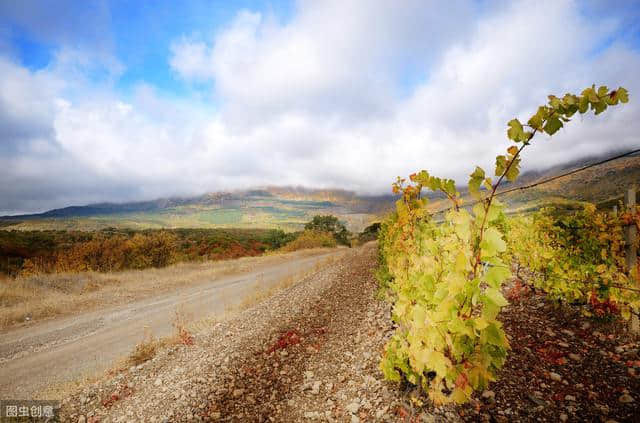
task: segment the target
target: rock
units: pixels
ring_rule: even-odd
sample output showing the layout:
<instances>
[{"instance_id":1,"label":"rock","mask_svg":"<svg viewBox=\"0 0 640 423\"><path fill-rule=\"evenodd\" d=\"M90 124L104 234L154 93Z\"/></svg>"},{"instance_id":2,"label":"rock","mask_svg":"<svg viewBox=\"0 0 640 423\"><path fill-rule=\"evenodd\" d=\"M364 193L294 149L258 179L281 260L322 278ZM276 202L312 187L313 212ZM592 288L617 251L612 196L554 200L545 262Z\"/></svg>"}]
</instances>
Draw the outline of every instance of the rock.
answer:
<instances>
[{"instance_id":1,"label":"rock","mask_svg":"<svg viewBox=\"0 0 640 423\"><path fill-rule=\"evenodd\" d=\"M162 380L159 378L157 378L154 383L154 386L159 387L161 384L162 386Z\"/></svg>"},{"instance_id":2,"label":"rock","mask_svg":"<svg viewBox=\"0 0 640 423\"><path fill-rule=\"evenodd\" d=\"M360 408L360 404L357 402L352 402L346 406L346 410L351 413L354 414L358 412Z\"/></svg>"},{"instance_id":3,"label":"rock","mask_svg":"<svg viewBox=\"0 0 640 423\"><path fill-rule=\"evenodd\" d=\"M562 333L568 336L569 336L573 337L574 336L574 332L571 331L566 329L561 330Z\"/></svg>"},{"instance_id":4,"label":"rock","mask_svg":"<svg viewBox=\"0 0 640 423\"><path fill-rule=\"evenodd\" d=\"M86 421L86 419L84 415L80 415L78 419L78 423L85 423Z\"/></svg>"},{"instance_id":5,"label":"rock","mask_svg":"<svg viewBox=\"0 0 640 423\"><path fill-rule=\"evenodd\" d=\"M360 420L358 416L352 415L351 418L351 423L360 423Z\"/></svg>"},{"instance_id":6,"label":"rock","mask_svg":"<svg viewBox=\"0 0 640 423\"><path fill-rule=\"evenodd\" d=\"M304 374L304 378L307 379L312 379L314 375L315 374L311 371L305 371Z\"/></svg>"},{"instance_id":7,"label":"rock","mask_svg":"<svg viewBox=\"0 0 640 423\"><path fill-rule=\"evenodd\" d=\"M571 360L576 361L581 361L581 359L582 359L580 355L573 353L569 353L568 356Z\"/></svg>"},{"instance_id":8,"label":"rock","mask_svg":"<svg viewBox=\"0 0 640 423\"><path fill-rule=\"evenodd\" d=\"M560 414L559 418L562 422L566 422L568 419L568 415L564 413Z\"/></svg>"},{"instance_id":9,"label":"rock","mask_svg":"<svg viewBox=\"0 0 640 423\"><path fill-rule=\"evenodd\" d=\"M321 385L321 382L319 381L315 381L317 382L314 382L311 389L311 393L314 395L315 395L319 394Z\"/></svg>"},{"instance_id":10,"label":"rock","mask_svg":"<svg viewBox=\"0 0 640 423\"><path fill-rule=\"evenodd\" d=\"M215 421L215 420L219 420L221 417L221 413L219 412L211 412L209 416L210 416L211 419Z\"/></svg>"},{"instance_id":11,"label":"rock","mask_svg":"<svg viewBox=\"0 0 640 423\"><path fill-rule=\"evenodd\" d=\"M535 404L538 406L546 406L546 402L538 397L537 398L537 394L542 394L540 393L536 391L537 392L534 392L535 395L528 394L528 398Z\"/></svg>"},{"instance_id":12,"label":"rock","mask_svg":"<svg viewBox=\"0 0 640 423\"><path fill-rule=\"evenodd\" d=\"M562 380L562 376L554 372L550 372L549 375L550 378L555 381L560 382Z\"/></svg>"},{"instance_id":13,"label":"rock","mask_svg":"<svg viewBox=\"0 0 640 423\"><path fill-rule=\"evenodd\" d=\"M630 403L634 402L634 399L628 394L624 394L619 397L618 401L622 403Z\"/></svg>"},{"instance_id":14,"label":"rock","mask_svg":"<svg viewBox=\"0 0 640 423\"><path fill-rule=\"evenodd\" d=\"M490 390L486 390L482 392L482 398L492 401L495 399L495 392L494 392Z\"/></svg>"},{"instance_id":15,"label":"rock","mask_svg":"<svg viewBox=\"0 0 640 423\"><path fill-rule=\"evenodd\" d=\"M244 389L234 389L232 393L232 396L235 398L237 398L243 395L244 393Z\"/></svg>"},{"instance_id":16,"label":"rock","mask_svg":"<svg viewBox=\"0 0 640 423\"><path fill-rule=\"evenodd\" d=\"M591 326L589 322L584 322L583 324L582 322L581 328L582 330L586 330L590 328L590 326Z\"/></svg>"},{"instance_id":17,"label":"rock","mask_svg":"<svg viewBox=\"0 0 640 423\"><path fill-rule=\"evenodd\" d=\"M571 346L567 343L563 342L557 342L557 346L558 345L564 348L568 348Z\"/></svg>"},{"instance_id":18,"label":"rock","mask_svg":"<svg viewBox=\"0 0 640 423\"><path fill-rule=\"evenodd\" d=\"M571 401L575 402L576 400L575 396L571 395L566 395L565 397L565 401Z\"/></svg>"},{"instance_id":19,"label":"rock","mask_svg":"<svg viewBox=\"0 0 640 423\"><path fill-rule=\"evenodd\" d=\"M623 347L619 346L617 347L616 347L614 351L615 351L616 354L621 354L625 352L623 351L625 351Z\"/></svg>"}]
</instances>

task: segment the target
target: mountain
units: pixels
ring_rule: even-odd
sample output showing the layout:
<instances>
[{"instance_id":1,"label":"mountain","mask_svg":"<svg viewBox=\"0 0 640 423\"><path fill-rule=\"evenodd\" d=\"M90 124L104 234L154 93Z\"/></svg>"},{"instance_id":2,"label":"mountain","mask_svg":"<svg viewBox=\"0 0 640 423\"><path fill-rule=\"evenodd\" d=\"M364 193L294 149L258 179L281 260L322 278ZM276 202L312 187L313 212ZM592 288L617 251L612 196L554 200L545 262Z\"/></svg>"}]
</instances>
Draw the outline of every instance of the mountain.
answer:
<instances>
[{"instance_id":1,"label":"mountain","mask_svg":"<svg viewBox=\"0 0 640 423\"><path fill-rule=\"evenodd\" d=\"M316 214L331 214L340 218L351 231L358 232L394 208L395 197L391 195L362 196L350 191L335 189L313 189L302 187L278 187L270 186L230 192L216 192L188 198L171 198L118 204L106 203L60 208L37 214L0 217L0 227L7 229L69 229L90 230L112 227L142 229L149 228L213 227L276 228L287 230L298 230ZM587 201L609 208L622 199L624 192L631 184L640 182L640 155L636 154L593 167L544 183L548 179L596 163L616 154L610 153L602 156L587 157L540 171L524 172L515 184L504 184L500 190L525 187L535 184L540 184L531 188L516 190L500 197L511 212L526 212L550 205L572 209L580 206L580 202ZM445 198L429 194L432 199L429 208L439 210L449 206ZM466 188L461 190L466 204L472 203Z\"/></svg>"},{"instance_id":2,"label":"mountain","mask_svg":"<svg viewBox=\"0 0 640 423\"><path fill-rule=\"evenodd\" d=\"M621 153L611 152L603 155L586 157L549 168L542 171L531 171L523 173L515 183L504 183L498 191L514 190L504 195L500 195L499 200L507 204L507 212L526 212L533 211L545 206L552 206L561 208L574 209L584 202L595 203L600 208L610 208L623 199L625 191L633 184L637 184L640 190L640 153L635 154L591 167L590 166ZM445 199L437 199L430 203L430 210L438 210L448 207L450 203ZM461 193L466 204L473 202L466 189L463 189ZM559 177L547 183L547 179ZM571 175L561 176L574 171Z\"/></svg>"},{"instance_id":3,"label":"mountain","mask_svg":"<svg viewBox=\"0 0 640 423\"><path fill-rule=\"evenodd\" d=\"M312 189L302 187L265 187L241 191L208 193L200 196L185 198L171 198L129 203L104 203L60 208L37 214L0 217L3 226L7 229L78 229L87 230L111 227L148 228L211 227L246 227L279 228L287 230L298 230L316 214L334 214L345 222L350 230L359 231L393 207L394 197L390 195L372 196L360 196L348 190Z\"/></svg>"}]
</instances>

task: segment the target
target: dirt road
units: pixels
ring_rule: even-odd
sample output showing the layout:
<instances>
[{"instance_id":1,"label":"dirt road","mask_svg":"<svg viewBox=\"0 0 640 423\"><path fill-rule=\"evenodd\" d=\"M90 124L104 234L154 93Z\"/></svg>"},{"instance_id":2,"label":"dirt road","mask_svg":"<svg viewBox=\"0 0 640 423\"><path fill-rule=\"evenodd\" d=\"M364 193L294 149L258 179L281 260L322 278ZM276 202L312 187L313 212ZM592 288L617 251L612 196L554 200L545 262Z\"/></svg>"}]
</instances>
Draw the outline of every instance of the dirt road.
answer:
<instances>
[{"instance_id":1,"label":"dirt road","mask_svg":"<svg viewBox=\"0 0 640 423\"><path fill-rule=\"evenodd\" d=\"M44 389L98 373L111 367L115 361L127 355L143 337L146 330L158 337L168 336L175 331L172 324L178 309L185 315L196 321L224 314L226 310L237 305L256 292L257 283L264 289L268 289L285 279L309 271L327 258L344 254L343 249L330 252L308 257L296 258L284 263L262 265L248 272L224 276L214 281L204 281L172 293L102 310L54 320L30 327L21 328L1 335L0 346L0 398L32 398Z\"/></svg>"}]
</instances>

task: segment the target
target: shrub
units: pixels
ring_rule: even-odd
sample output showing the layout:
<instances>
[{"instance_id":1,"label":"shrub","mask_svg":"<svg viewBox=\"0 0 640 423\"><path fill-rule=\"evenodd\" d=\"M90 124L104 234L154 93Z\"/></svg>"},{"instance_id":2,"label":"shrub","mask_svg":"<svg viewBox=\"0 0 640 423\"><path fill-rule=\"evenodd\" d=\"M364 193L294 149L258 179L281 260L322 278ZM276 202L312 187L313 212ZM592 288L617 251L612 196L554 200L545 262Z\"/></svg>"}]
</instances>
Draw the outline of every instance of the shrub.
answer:
<instances>
[{"instance_id":1,"label":"shrub","mask_svg":"<svg viewBox=\"0 0 640 423\"><path fill-rule=\"evenodd\" d=\"M305 230L295 239L284 246L279 250L284 252L294 251L302 249L325 247L336 247L337 243L332 233L324 231L312 230Z\"/></svg>"},{"instance_id":2,"label":"shrub","mask_svg":"<svg viewBox=\"0 0 640 423\"><path fill-rule=\"evenodd\" d=\"M350 233L347 230L343 223L339 221L337 217L330 215L316 215L312 220L305 225L305 230L313 230L331 233L337 242L343 245L350 245L349 240Z\"/></svg>"}]
</instances>

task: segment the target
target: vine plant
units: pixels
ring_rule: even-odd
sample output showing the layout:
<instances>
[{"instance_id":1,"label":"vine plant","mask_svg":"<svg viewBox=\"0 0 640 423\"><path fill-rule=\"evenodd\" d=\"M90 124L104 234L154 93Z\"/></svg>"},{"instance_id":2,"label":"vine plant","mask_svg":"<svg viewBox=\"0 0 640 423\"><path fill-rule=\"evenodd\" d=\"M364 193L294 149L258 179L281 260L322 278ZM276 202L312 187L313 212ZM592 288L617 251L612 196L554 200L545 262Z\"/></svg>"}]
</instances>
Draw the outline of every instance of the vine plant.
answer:
<instances>
[{"instance_id":1,"label":"vine plant","mask_svg":"<svg viewBox=\"0 0 640 423\"><path fill-rule=\"evenodd\" d=\"M576 113L584 114L591 109L596 115L615 105L629 101L626 89L610 90L603 86L597 89L593 86L586 89L579 95L567 94L561 98L551 95L547 104L539 107L534 115L523 125L517 118L508 122L507 137L515 143L504 154L496 157L495 181L478 166L470 176L468 188L475 201L467 211L453 180L434 177L424 170L410 176L410 183L400 177L393 185L393 191L402 195L396 203L396 212L383 223L380 239L381 265L378 275L393 301L393 318L399 327L386 345L381 367L386 378L393 381L407 381L422 388L434 403L466 402L475 390L485 389L504 363L509 344L497 315L507 302L501 292L502 283L511 276L510 267L505 262L507 245L503 237L505 222L502 204L496 200L497 191L503 180L515 181L520 171L521 152L533 141L536 134L543 132L552 136ZM453 205L445 212L444 222L438 224L426 208L428 201L422 194L423 188L443 192Z\"/></svg>"}]
</instances>

